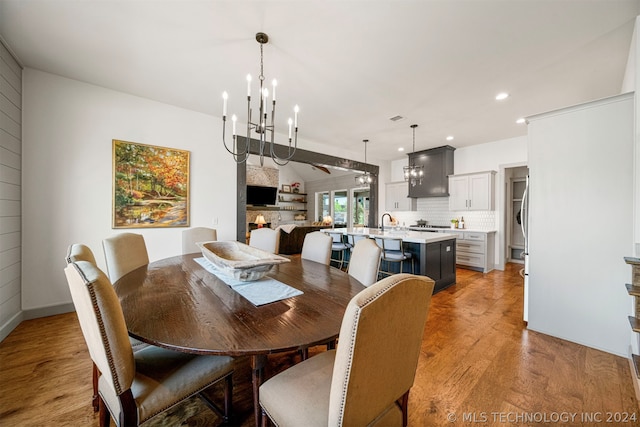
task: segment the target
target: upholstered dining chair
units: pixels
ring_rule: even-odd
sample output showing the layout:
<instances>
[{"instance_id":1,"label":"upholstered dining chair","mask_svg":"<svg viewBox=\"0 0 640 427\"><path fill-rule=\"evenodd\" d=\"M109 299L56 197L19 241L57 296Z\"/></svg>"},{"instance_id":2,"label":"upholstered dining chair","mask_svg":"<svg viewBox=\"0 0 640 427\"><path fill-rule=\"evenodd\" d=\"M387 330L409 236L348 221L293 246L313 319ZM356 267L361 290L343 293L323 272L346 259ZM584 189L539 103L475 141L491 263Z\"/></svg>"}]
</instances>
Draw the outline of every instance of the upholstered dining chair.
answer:
<instances>
[{"instance_id":1,"label":"upholstered dining chair","mask_svg":"<svg viewBox=\"0 0 640 427\"><path fill-rule=\"evenodd\" d=\"M102 242L109 279L114 283L124 275L138 268L148 264L149 260L145 242L143 235L132 233L121 233L104 239Z\"/></svg>"},{"instance_id":2,"label":"upholstered dining chair","mask_svg":"<svg viewBox=\"0 0 640 427\"><path fill-rule=\"evenodd\" d=\"M371 239L360 239L355 245L352 251L350 262L348 268L348 274L360 281L363 285L368 287L377 281L379 266L380 262L381 248Z\"/></svg>"},{"instance_id":3,"label":"upholstered dining chair","mask_svg":"<svg viewBox=\"0 0 640 427\"><path fill-rule=\"evenodd\" d=\"M91 249L87 246L83 244L73 244L68 247L66 258L67 265L68 264L80 261L86 261L97 267L95 257ZM95 362L92 367L92 382L93 388L92 405L96 413L99 409L98 382L100 374ZM135 338L129 337L130 342L134 352L143 349L149 345Z\"/></svg>"},{"instance_id":4,"label":"upholstered dining chair","mask_svg":"<svg viewBox=\"0 0 640 427\"><path fill-rule=\"evenodd\" d=\"M393 238L385 237L375 237L375 242L382 250L381 261L381 267L379 272L384 275L390 275L394 274L391 270L390 263L400 263L400 273L404 272L403 268L404 266L404 261L409 260L411 261L411 272L414 273L414 266L412 253L404 250L403 239L395 237ZM382 269L383 262L387 262L387 270Z\"/></svg>"},{"instance_id":5,"label":"upholstered dining chair","mask_svg":"<svg viewBox=\"0 0 640 427\"><path fill-rule=\"evenodd\" d=\"M73 244L68 247L67 254L65 259L67 264L72 262L83 261L91 262L90 263L97 266L96 260L92 250L87 246L83 244Z\"/></svg>"},{"instance_id":6,"label":"upholstered dining chair","mask_svg":"<svg viewBox=\"0 0 640 427\"><path fill-rule=\"evenodd\" d=\"M201 250L196 243L200 242L215 241L217 240L217 230L212 228L204 227L194 227L182 231L182 254L199 253Z\"/></svg>"},{"instance_id":7,"label":"upholstered dining chair","mask_svg":"<svg viewBox=\"0 0 640 427\"><path fill-rule=\"evenodd\" d=\"M232 358L225 356L205 356L178 352L151 346L134 353L130 344L121 305L111 282L99 268L87 261L78 261L67 264L65 272L72 298L91 358L101 372L98 387L100 410L100 426L109 426L111 415L118 426L138 426L197 393L215 408L215 404L199 393L224 378L225 398L223 417L227 420L231 414L232 371Z\"/></svg>"},{"instance_id":8,"label":"upholstered dining chair","mask_svg":"<svg viewBox=\"0 0 640 427\"><path fill-rule=\"evenodd\" d=\"M328 234L320 231L315 231L305 235L302 247L301 258L304 259L313 261L327 265L330 265L333 240Z\"/></svg>"},{"instance_id":9,"label":"upholstered dining chair","mask_svg":"<svg viewBox=\"0 0 640 427\"><path fill-rule=\"evenodd\" d=\"M259 393L263 416L263 426L267 425L269 419L279 426L406 426L409 391L413 384L434 283L429 277L406 274L397 274L379 281L357 294L348 304L342 322L337 350L323 352L295 365L271 378L261 385Z\"/></svg>"},{"instance_id":10,"label":"upholstered dining chair","mask_svg":"<svg viewBox=\"0 0 640 427\"><path fill-rule=\"evenodd\" d=\"M269 228L259 228L251 230L250 235L249 246L264 250L265 251L276 254L278 253L279 241L279 231Z\"/></svg>"}]
</instances>

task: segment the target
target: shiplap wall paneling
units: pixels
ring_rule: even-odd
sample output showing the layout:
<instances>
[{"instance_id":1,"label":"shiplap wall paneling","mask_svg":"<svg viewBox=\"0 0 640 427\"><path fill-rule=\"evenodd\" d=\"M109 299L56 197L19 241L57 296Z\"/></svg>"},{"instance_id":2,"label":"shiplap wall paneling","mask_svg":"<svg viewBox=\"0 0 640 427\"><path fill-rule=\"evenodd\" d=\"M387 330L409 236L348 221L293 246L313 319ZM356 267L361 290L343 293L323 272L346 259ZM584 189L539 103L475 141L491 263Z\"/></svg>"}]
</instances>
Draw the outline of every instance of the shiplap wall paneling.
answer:
<instances>
[{"instance_id":1,"label":"shiplap wall paneling","mask_svg":"<svg viewBox=\"0 0 640 427\"><path fill-rule=\"evenodd\" d=\"M0 45L0 341L20 322L21 310L21 199L22 97L22 71L20 66L1 42Z\"/></svg>"}]
</instances>

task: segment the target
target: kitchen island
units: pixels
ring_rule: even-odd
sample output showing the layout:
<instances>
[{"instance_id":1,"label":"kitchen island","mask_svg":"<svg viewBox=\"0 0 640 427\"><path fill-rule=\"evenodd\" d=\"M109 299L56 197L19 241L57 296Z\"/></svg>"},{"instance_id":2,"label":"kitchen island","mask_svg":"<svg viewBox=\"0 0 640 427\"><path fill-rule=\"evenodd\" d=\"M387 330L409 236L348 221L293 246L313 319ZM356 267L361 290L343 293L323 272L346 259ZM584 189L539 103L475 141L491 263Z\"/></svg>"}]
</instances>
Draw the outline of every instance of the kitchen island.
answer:
<instances>
[{"instance_id":1,"label":"kitchen island","mask_svg":"<svg viewBox=\"0 0 640 427\"><path fill-rule=\"evenodd\" d=\"M450 233L425 232L406 230L383 230L372 228L338 228L334 229L324 229L323 232L339 232L343 234L354 234L367 236L371 238L379 237L394 238L402 238L406 252L410 252L415 261L415 274L428 276L435 281L434 293L456 283L456 242L457 234Z\"/></svg>"}]
</instances>

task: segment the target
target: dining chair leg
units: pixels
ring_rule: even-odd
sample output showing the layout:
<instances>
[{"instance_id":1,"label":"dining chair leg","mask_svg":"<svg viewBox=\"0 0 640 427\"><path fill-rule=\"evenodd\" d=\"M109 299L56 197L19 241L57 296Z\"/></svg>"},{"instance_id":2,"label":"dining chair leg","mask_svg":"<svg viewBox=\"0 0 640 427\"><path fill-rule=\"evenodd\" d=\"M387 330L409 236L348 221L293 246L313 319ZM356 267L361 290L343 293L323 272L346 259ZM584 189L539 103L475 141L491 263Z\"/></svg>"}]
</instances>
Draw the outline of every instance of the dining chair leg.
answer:
<instances>
[{"instance_id":1,"label":"dining chair leg","mask_svg":"<svg viewBox=\"0 0 640 427\"><path fill-rule=\"evenodd\" d=\"M269 423L269 418L264 410L262 408L261 413L262 418L261 427L268 427Z\"/></svg>"},{"instance_id":2,"label":"dining chair leg","mask_svg":"<svg viewBox=\"0 0 640 427\"><path fill-rule=\"evenodd\" d=\"M407 391L401 398L401 406L403 421L403 427L407 427L408 423L408 405L409 391Z\"/></svg>"},{"instance_id":3,"label":"dining chair leg","mask_svg":"<svg viewBox=\"0 0 640 427\"><path fill-rule=\"evenodd\" d=\"M223 419L225 424L230 422L232 416L233 406L232 408L233 385L233 375L229 375L225 378L224 397L224 414Z\"/></svg>"},{"instance_id":4,"label":"dining chair leg","mask_svg":"<svg viewBox=\"0 0 640 427\"><path fill-rule=\"evenodd\" d=\"M300 358L301 356L301 361L307 360L309 352L308 347L302 348L304 349L299 350Z\"/></svg>"},{"instance_id":5,"label":"dining chair leg","mask_svg":"<svg viewBox=\"0 0 640 427\"><path fill-rule=\"evenodd\" d=\"M100 427L109 427L111 418L110 413L106 406L104 402L100 397L99 400L99 423Z\"/></svg>"},{"instance_id":6,"label":"dining chair leg","mask_svg":"<svg viewBox=\"0 0 640 427\"><path fill-rule=\"evenodd\" d=\"M92 363L92 375L93 391L92 404L94 412L98 412L100 407L99 405L98 386L98 382L100 373L95 363Z\"/></svg>"}]
</instances>

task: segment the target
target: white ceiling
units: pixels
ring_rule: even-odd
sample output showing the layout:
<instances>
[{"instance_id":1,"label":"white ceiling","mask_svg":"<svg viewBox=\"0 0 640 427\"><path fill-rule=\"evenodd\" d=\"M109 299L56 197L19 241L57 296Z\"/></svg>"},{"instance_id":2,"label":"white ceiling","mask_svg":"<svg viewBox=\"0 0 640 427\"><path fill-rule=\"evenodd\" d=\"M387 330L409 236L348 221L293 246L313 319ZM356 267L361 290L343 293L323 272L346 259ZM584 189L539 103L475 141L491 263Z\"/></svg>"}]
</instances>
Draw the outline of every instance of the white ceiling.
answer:
<instances>
[{"instance_id":1,"label":"white ceiling","mask_svg":"<svg viewBox=\"0 0 640 427\"><path fill-rule=\"evenodd\" d=\"M494 1L487 0L397 1L282 1L0 0L0 36L24 66L217 116L221 116L223 90L230 92L229 113L237 112L242 120L246 113L246 74L259 75L259 47L254 34L261 30L271 37L263 55L266 79L278 78L277 107L279 130L286 134L286 120L294 104L300 104L300 138L326 144L363 151L362 139L369 139L369 159L400 159L412 150L410 124L417 123L416 151L448 144L460 147L525 135L527 126L514 124L517 118L620 93L635 19L640 11L640 0ZM507 101L497 102L493 97L502 90L511 93ZM397 114L406 118L396 123L388 119ZM456 136L452 142L445 141L447 134Z\"/></svg>"}]
</instances>

